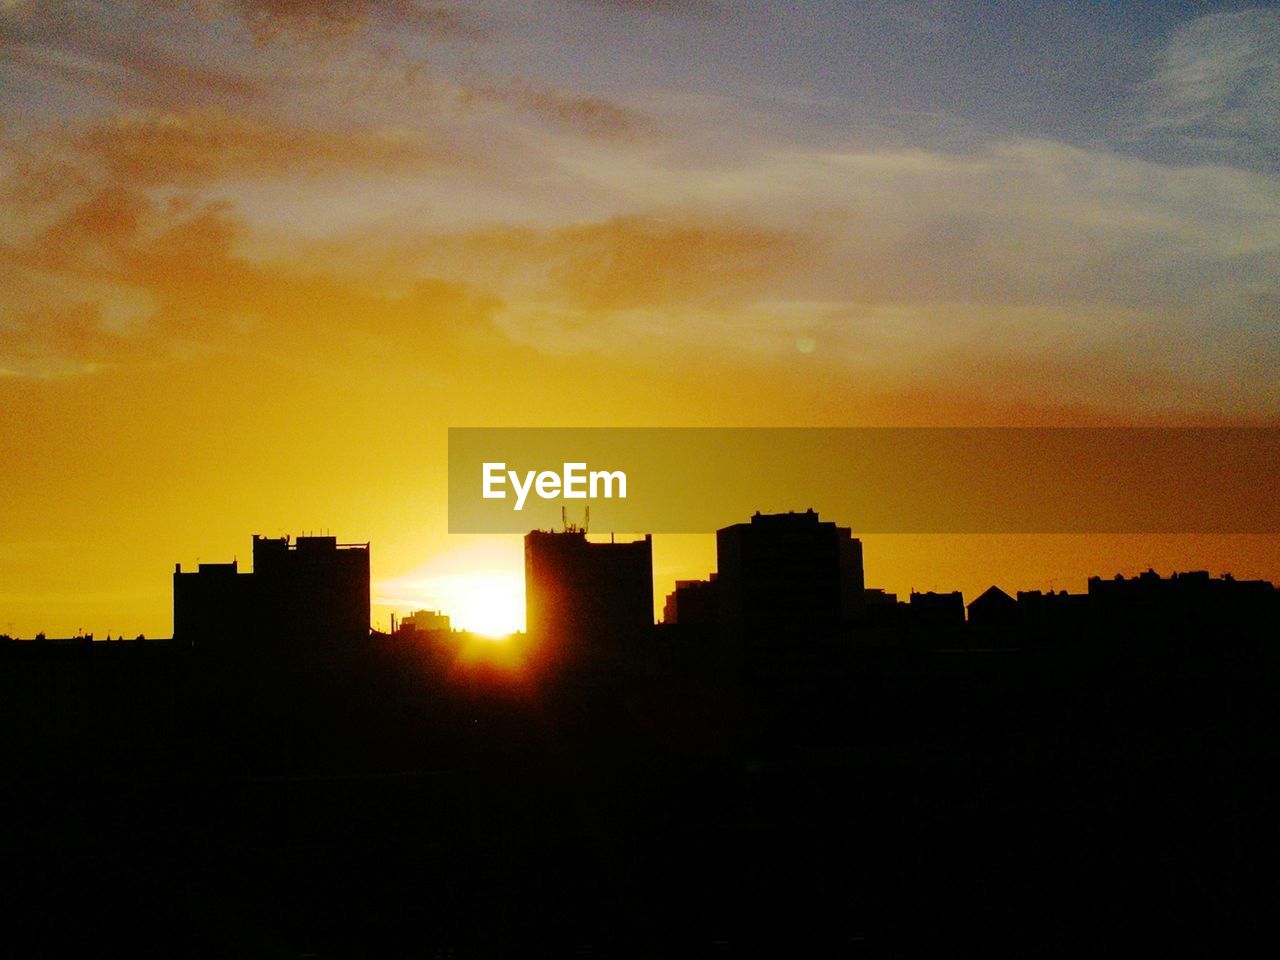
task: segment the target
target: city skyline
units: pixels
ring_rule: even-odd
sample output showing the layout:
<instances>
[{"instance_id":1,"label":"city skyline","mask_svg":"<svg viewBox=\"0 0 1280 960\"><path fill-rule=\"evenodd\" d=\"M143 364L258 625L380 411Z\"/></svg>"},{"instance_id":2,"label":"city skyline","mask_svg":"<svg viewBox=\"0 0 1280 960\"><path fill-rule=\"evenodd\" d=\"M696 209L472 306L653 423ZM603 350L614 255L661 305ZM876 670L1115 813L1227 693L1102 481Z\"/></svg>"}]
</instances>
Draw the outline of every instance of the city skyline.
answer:
<instances>
[{"instance_id":1,"label":"city skyline","mask_svg":"<svg viewBox=\"0 0 1280 960\"><path fill-rule=\"evenodd\" d=\"M985 591L966 606L960 592L928 591L897 599L865 586L863 545L848 529L809 511L754 515L717 530L715 575L675 596L667 623L652 622L652 540L590 542L577 525L524 537L530 631L498 644L451 630L445 617L415 616L392 634L369 630L370 544L332 535L253 536L253 573L234 561L173 568L174 638L0 640L0 745L14 785L1 793L16 943L42 955L78 955L104 943L182 957L281 953L344 956L583 954L650 956L808 952L837 955L856 942L887 946L972 943L1096 948L1099 943L1205 943L1267 938L1276 918L1256 879L1272 873L1280 590L1270 583L1192 572L1089 579L1087 593Z\"/></svg>"},{"instance_id":2,"label":"city skyline","mask_svg":"<svg viewBox=\"0 0 1280 960\"><path fill-rule=\"evenodd\" d=\"M648 625L706 626L719 621L717 606L726 602L743 611L732 624L735 632L754 622L764 633L829 631L838 623L893 623L888 607L914 612L917 601L954 598L960 622L974 623L973 608L1021 603L1023 596L1091 599L1101 583L1175 582L1186 579L1271 586L1271 580L1225 569L1215 574L1202 565L1170 570L1166 581L1152 565L1138 571L1089 574L1084 592L1051 578L1047 586L1025 588L987 581L979 571L970 575L986 589L959 589L949 585L899 591L865 581L863 539L809 510L761 514L713 533L714 555L703 576L666 582L654 576L653 536L589 539L587 527L566 520L562 530L534 530L521 538L524 570L516 589L495 580L469 581L471 611L414 603L380 603L372 590L369 543L343 543L327 532L272 537L252 535L252 563L243 567L238 559L173 565L171 603L173 629L167 632L31 630L26 639L175 640L185 645L229 642L242 651L287 633L305 646L341 648L366 635L396 635L396 626L424 618L450 625L442 629L501 642L527 632L532 640L562 631L617 643L635 641L637 616ZM555 583L597 584L601 593L580 610L565 601ZM698 591L692 619L673 616L689 591ZM526 623L527 599L542 594L536 626ZM772 585L762 593L750 578L764 575ZM389 609L389 624L378 622L377 608ZM8 639L24 639L12 628L0 633ZM643 557L642 567L625 572Z\"/></svg>"},{"instance_id":3,"label":"city skyline","mask_svg":"<svg viewBox=\"0 0 1280 960\"><path fill-rule=\"evenodd\" d=\"M1273 890L1280 849L1280 483L1280 7L1264 0L866 0L0 0L0 759L0 878L10 952L31 957L776 957L1260 953L1280 932Z\"/></svg>"},{"instance_id":4,"label":"city skyline","mask_svg":"<svg viewBox=\"0 0 1280 960\"><path fill-rule=\"evenodd\" d=\"M1276 9L1255 4L1006 4L997 18L984 4L554 0L507 2L204 0L179 3L11 0L0 5L0 445L7 473L0 489L0 630L168 633L163 573L176 558L191 563L189 529L205 530L201 554L235 556L244 530L356 529L373 542L374 597L445 606L518 590L519 540L449 537L445 521L446 429L455 426L717 426L1277 424L1279 228ZM1105 563L1124 571L1200 567L1280 580L1280 551L1272 537L899 538L877 540L875 580L896 591L946 585L977 592L976 569L1015 589L1080 584ZM665 583L705 574L712 546L698 537L655 541L655 574ZM761 507L845 513L843 503L771 503Z\"/></svg>"}]
</instances>

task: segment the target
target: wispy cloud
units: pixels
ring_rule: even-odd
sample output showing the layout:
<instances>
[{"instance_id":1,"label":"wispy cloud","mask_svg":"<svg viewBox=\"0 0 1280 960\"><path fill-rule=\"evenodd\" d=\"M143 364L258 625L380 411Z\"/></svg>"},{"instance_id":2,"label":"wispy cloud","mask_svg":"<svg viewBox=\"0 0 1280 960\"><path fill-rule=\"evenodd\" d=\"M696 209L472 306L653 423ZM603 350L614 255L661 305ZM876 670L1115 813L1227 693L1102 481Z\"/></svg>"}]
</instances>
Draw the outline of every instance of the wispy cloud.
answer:
<instances>
[{"instance_id":1,"label":"wispy cloud","mask_svg":"<svg viewBox=\"0 0 1280 960\"><path fill-rule=\"evenodd\" d=\"M544 64L504 30L506 7L487 6L486 56L436 59L433 38L466 36L450 26L422 36L388 28L430 4L227 2L185 6L174 35L142 42L108 30L23 30L16 65L24 77L60 75L69 109L57 134L33 112L5 132L1 237L26 286L25 298L0 301L8 371L34 370L36 353L85 365L74 343L90 344L94 363L156 361L180 343L276 350L286 332L308 328L333 338L358 329L392 344L464 319L508 349L566 356L601 355L676 366L701 350L751 366L798 362L844 371L870 384L941 377L948 358L1004 357L1010 370L1065 364L1062 382L1128 383L1118 369L1144 370L1160 383L1222 384L1262 399L1280 303L1280 190L1273 175L1220 163L1167 163L1030 136L847 130L815 113L811 125L795 124L792 102L692 90L660 77L645 94L590 81L573 63ZM1273 142L1275 104L1260 95L1275 78L1272 13L1195 20L1171 36L1150 94L1143 135L1191 144L1212 129L1245 151ZM591 17L599 35L627 34L638 4L610 3L618 19ZM912 3L889 15L913 18L940 10ZM188 94L208 68L215 97ZM258 38L242 27L255 19L275 26ZM308 35L342 37L340 44L290 42ZM1009 381L1033 394L1049 377ZM166 76L173 79L174 102L162 99ZM675 19L651 28L689 32ZM221 57L194 55L207 41Z\"/></svg>"},{"instance_id":2,"label":"wispy cloud","mask_svg":"<svg viewBox=\"0 0 1280 960\"><path fill-rule=\"evenodd\" d=\"M668 308L693 303L718 303L728 308L768 289L806 247L803 236L743 221L705 219L695 215L657 217L615 217L602 222L574 225L545 231L491 229L440 242L460 262L475 256L480 262L513 265L525 298L554 300L571 309L597 313L641 307Z\"/></svg>"},{"instance_id":3,"label":"wispy cloud","mask_svg":"<svg viewBox=\"0 0 1280 960\"><path fill-rule=\"evenodd\" d=\"M200 104L245 102L258 99L264 87L239 71L180 58L141 40L116 40L92 46L23 39L10 44L3 52L3 60L12 68L77 85L113 101L140 104Z\"/></svg>"},{"instance_id":4,"label":"wispy cloud","mask_svg":"<svg viewBox=\"0 0 1280 960\"><path fill-rule=\"evenodd\" d=\"M245 115L234 115L218 109L173 112L148 110L123 113L89 129L80 140L85 152L101 163L118 182L146 186L167 184L193 186L220 179L310 175L334 169L349 173L423 171L452 161L446 148L409 129L311 129Z\"/></svg>"},{"instance_id":5,"label":"wispy cloud","mask_svg":"<svg viewBox=\"0 0 1280 960\"><path fill-rule=\"evenodd\" d=\"M342 341L361 336L384 338L404 350L451 348L489 324L496 302L463 283L409 276L392 291L298 261L267 262L250 259L238 251L245 225L225 203L151 199L144 193L117 187L104 190L75 206L27 243L0 247L4 288L0 295L0 366L25 376L58 376L87 373L192 354L248 348L284 356L304 350L340 352Z\"/></svg>"},{"instance_id":6,"label":"wispy cloud","mask_svg":"<svg viewBox=\"0 0 1280 960\"><path fill-rule=\"evenodd\" d=\"M510 81L506 83L480 82L459 88L463 99L494 102L508 105L548 121L560 129L590 137L608 140L641 136L652 133L652 123L638 112L605 98L567 94L553 88L528 81Z\"/></svg>"},{"instance_id":7,"label":"wispy cloud","mask_svg":"<svg viewBox=\"0 0 1280 960\"><path fill-rule=\"evenodd\" d=\"M723 6L715 0L574 0L576 2L604 9L629 13L651 13L675 15L687 15L703 17L716 15L723 12Z\"/></svg>"},{"instance_id":8,"label":"wispy cloud","mask_svg":"<svg viewBox=\"0 0 1280 960\"><path fill-rule=\"evenodd\" d=\"M1176 32L1164 48L1152 79L1145 85L1146 109L1135 133L1162 140L1196 158L1244 162L1280 170L1280 12L1269 8L1202 16Z\"/></svg>"},{"instance_id":9,"label":"wispy cloud","mask_svg":"<svg viewBox=\"0 0 1280 960\"><path fill-rule=\"evenodd\" d=\"M104 320L101 304L92 302L76 302L57 307L46 307L11 316L0 327L0 363L10 376L61 377L99 372L142 360L150 356L154 342L150 338L111 330Z\"/></svg>"},{"instance_id":10,"label":"wispy cloud","mask_svg":"<svg viewBox=\"0 0 1280 960\"><path fill-rule=\"evenodd\" d=\"M350 37L373 27L406 31L438 39L480 39L486 32L483 21L472 12L460 6L411 0L222 0L223 5L238 15L260 42L284 38L331 39Z\"/></svg>"}]
</instances>

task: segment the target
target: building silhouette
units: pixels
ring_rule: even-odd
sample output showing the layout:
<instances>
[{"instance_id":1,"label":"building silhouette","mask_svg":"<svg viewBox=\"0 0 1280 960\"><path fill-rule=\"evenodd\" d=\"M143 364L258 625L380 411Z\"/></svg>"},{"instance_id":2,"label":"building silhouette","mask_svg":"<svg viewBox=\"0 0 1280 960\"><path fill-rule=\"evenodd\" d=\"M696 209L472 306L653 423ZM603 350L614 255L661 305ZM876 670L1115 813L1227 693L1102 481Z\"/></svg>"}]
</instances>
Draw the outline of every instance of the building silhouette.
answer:
<instances>
[{"instance_id":1,"label":"building silhouette","mask_svg":"<svg viewBox=\"0 0 1280 960\"><path fill-rule=\"evenodd\" d=\"M174 623L173 636L175 640L195 646L211 644L238 645L248 641L257 602L253 587L255 582L251 574L240 574L236 560L229 563L200 563L196 571L183 571L180 564L176 564L173 580Z\"/></svg>"},{"instance_id":2,"label":"building silhouette","mask_svg":"<svg viewBox=\"0 0 1280 960\"><path fill-rule=\"evenodd\" d=\"M225 564L200 564L195 572L183 572L179 563L174 569L174 639L197 646L213 645L225 651L248 645L264 652L268 649L322 650L335 648L368 638L370 622L369 544L339 544L333 536L272 537L253 536L253 572L241 573L236 562Z\"/></svg>"},{"instance_id":3,"label":"building silhouette","mask_svg":"<svg viewBox=\"0 0 1280 960\"><path fill-rule=\"evenodd\" d=\"M18 955L81 955L111 941L148 954L261 952L263 943L318 954L509 954L702 955L715 935L730 953L846 955L855 939L872 953L909 954L960 941L1072 955L1130 936L1139 949L1164 930L1175 944L1204 943L1206 953L1275 922L1269 879L1280 847L1275 830L1280 593L1270 584L1199 572L1090 580L1088 593L984 591L964 613L960 594L862 591L863 617L843 621L861 570L848 533L809 514L787 514L726 528L718 577L676 584L666 627L652 628L652 543L591 543L580 530L525 538L531 638L588 666L528 677L519 640L511 669L474 656L462 633L343 644L333 657L309 653L368 630L368 549L324 538L256 539L252 574L232 562L175 573L175 625L180 641L0 638L0 753L17 788L3 793L11 840L1 861ZM719 591L736 576L737 624L777 630L754 648L724 629ZM512 891L518 911L457 910L496 891ZM442 628L441 614L408 616L404 627Z\"/></svg>"},{"instance_id":4,"label":"building silhouette","mask_svg":"<svg viewBox=\"0 0 1280 960\"><path fill-rule=\"evenodd\" d=\"M708 580L676 580L674 589L666 596L662 623L669 625L703 625L717 622L719 615L718 575L713 572Z\"/></svg>"},{"instance_id":5,"label":"building silhouette","mask_svg":"<svg viewBox=\"0 0 1280 960\"><path fill-rule=\"evenodd\" d=\"M1065 590L1044 592L1039 590L1017 591L1017 611L1015 622L1025 628L1047 634L1079 631L1086 628L1091 616L1091 600L1088 594L1072 594Z\"/></svg>"},{"instance_id":6,"label":"building silhouette","mask_svg":"<svg viewBox=\"0 0 1280 960\"><path fill-rule=\"evenodd\" d=\"M942 626L956 627L964 625L966 609L961 591L939 592L932 591L920 592L912 591L909 596L908 611L912 625L933 627Z\"/></svg>"},{"instance_id":7,"label":"building silhouette","mask_svg":"<svg viewBox=\"0 0 1280 960\"><path fill-rule=\"evenodd\" d=\"M606 660L620 653L627 645L646 636L653 626L652 537L625 543L589 541L584 530L572 529L563 532L531 531L524 540L527 633L551 658Z\"/></svg>"},{"instance_id":8,"label":"building silhouette","mask_svg":"<svg viewBox=\"0 0 1280 960\"><path fill-rule=\"evenodd\" d=\"M1117 575L1113 578L1089 577L1087 594L1092 618L1116 630L1172 628L1179 632L1206 631L1229 625L1274 623L1277 590L1267 581L1236 580L1230 574L1215 579L1206 571L1175 572L1165 579L1151 569L1133 578Z\"/></svg>"},{"instance_id":9,"label":"building silhouette","mask_svg":"<svg viewBox=\"0 0 1280 960\"><path fill-rule=\"evenodd\" d=\"M968 622L975 625L1003 627L1017 621L1019 602L997 586L993 585L968 604Z\"/></svg>"},{"instance_id":10,"label":"building silhouette","mask_svg":"<svg viewBox=\"0 0 1280 960\"><path fill-rule=\"evenodd\" d=\"M451 617L439 611L417 610L406 616L400 621L398 627L392 631L397 634L418 634L422 635L440 633L450 633L452 628Z\"/></svg>"},{"instance_id":11,"label":"building silhouette","mask_svg":"<svg viewBox=\"0 0 1280 960\"><path fill-rule=\"evenodd\" d=\"M770 643L800 636L829 634L862 613L864 581L861 541L852 537L850 529L822 521L813 509L804 512L767 515L757 512L749 521L717 530L717 559L720 621L729 635L738 635L757 643Z\"/></svg>"}]
</instances>

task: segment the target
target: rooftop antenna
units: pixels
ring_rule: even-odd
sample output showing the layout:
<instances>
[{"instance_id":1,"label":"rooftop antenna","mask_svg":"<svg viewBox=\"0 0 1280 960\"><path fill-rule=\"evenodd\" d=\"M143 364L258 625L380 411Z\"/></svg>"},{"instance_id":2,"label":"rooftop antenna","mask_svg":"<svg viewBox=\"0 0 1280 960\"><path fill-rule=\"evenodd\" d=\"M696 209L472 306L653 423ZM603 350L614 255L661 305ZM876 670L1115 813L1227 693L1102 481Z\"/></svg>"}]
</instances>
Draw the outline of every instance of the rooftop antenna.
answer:
<instances>
[{"instance_id":1,"label":"rooftop antenna","mask_svg":"<svg viewBox=\"0 0 1280 960\"><path fill-rule=\"evenodd\" d=\"M573 523L568 519L567 507L562 505L562 523L565 533L579 533L586 534L589 526L589 505L585 508L584 522L580 525Z\"/></svg>"}]
</instances>

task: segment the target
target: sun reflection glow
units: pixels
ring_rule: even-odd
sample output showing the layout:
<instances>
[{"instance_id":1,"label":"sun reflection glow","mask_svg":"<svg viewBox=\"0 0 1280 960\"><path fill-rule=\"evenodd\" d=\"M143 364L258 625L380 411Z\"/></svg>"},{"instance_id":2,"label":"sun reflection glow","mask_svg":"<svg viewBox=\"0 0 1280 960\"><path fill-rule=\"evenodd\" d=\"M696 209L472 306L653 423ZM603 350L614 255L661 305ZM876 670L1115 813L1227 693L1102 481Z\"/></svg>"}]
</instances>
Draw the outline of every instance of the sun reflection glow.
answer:
<instances>
[{"instance_id":1,"label":"sun reflection glow","mask_svg":"<svg viewBox=\"0 0 1280 960\"><path fill-rule=\"evenodd\" d=\"M447 579L457 581L452 586L453 596L441 603L454 619L455 625L478 634L493 638L501 638L524 628L525 611L522 578L506 573L474 573Z\"/></svg>"},{"instance_id":2,"label":"sun reflection glow","mask_svg":"<svg viewBox=\"0 0 1280 960\"><path fill-rule=\"evenodd\" d=\"M401 580L394 585L394 596L380 598L380 604L398 610L402 616L414 610L439 610L451 618L453 628L496 639L505 637L524 629L525 610L523 577L519 573L508 571L471 571L465 573Z\"/></svg>"},{"instance_id":3,"label":"sun reflection glow","mask_svg":"<svg viewBox=\"0 0 1280 960\"><path fill-rule=\"evenodd\" d=\"M451 627L488 638L502 638L525 628L523 541L521 537L460 537L453 548L435 553L425 562L399 576L377 581L374 599L374 618L388 624L392 612L401 618L416 610L439 611L451 617Z\"/></svg>"}]
</instances>

